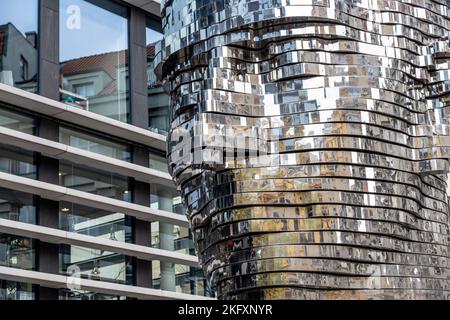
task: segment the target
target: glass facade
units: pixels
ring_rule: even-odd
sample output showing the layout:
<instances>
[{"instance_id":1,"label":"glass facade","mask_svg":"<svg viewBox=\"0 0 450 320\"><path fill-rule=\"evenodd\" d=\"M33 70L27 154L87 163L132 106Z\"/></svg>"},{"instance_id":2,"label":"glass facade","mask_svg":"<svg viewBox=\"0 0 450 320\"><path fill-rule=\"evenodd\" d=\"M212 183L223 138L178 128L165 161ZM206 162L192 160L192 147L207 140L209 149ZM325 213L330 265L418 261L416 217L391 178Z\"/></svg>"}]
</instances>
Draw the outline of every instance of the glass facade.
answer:
<instances>
[{"instance_id":1,"label":"glass facade","mask_svg":"<svg viewBox=\"0 0 450 320\"><path fill-rule=\"evenodd\" d=\"M103 138L97 135L85 132L78 129L60 126L59 133L59 141L64 144L84 150L125 161L131 161L131 154L127 145L116 142L111 139Z\"/></svg>"},{"instance_id":2,"label":"glass facade","mask_svg":"<svg viewBox=\"0 0 450 320\"><path fill-rule=\"evenodd\" d=\"M66 274L69 267L79 268L80 276L83 278L121 283L132 283L133 276L131 259L123 255L103 250L71 245L60 245L60 273ZM121 213L115 213L88 207L79 204L64 202L60 202L60 228L71 232L123 242L132 242L131 220ZM128 178L75 165L68 162L60 161L60 184L66 187L124 201L131 201Z\"/></svg>"},{"instance_id":3,"label":"glass facade","mask_svg":"<svg viewBox=\"0 0 450 320\"><path fill-rule=\"evenodd\" d=\"M123 214L93 208L70 202L61 201L59 204L60 209L60 228L67 231L91 236L100 237L122 242L132 242L132 233L129 219Z\"/></svg>"},{"instance_id":4,"label":"glass facade","mask_svg":"<svg viewBox=\"0 0 450 320\"><path fill-rule=\"evenodd\" d=\"M201 269L179 264L172 264L158 261L154 261L152 265L152 276L154 288L159 289L171 290L183 293L201 295L211 295ZM188 228L173 225L159 222L154 222L151 226L151 232L152 246L158 248L190 255L195 255L192 236ZM180 214L185 214L186 209L179 195L175 189L156 184L151 184L150 207L155 209L164 210ZM174 281L167 281L168 278Z\"/></svg>"},{"instance_id":5,"label":"glass facade","mask_svg":"<svg viewBox=\"0 0 450 320\"><path fill-rule=\"evenodd\" d=\"M72 245L62 245L60 248L60 272L64 274L68 272L68 268L79 268L80 277L89 279L131 284L133 280L133 270L131 259L123 255L112 252ZM115 213L88 207L74 203L60 202L60 228L70 232L122 242L132 243L132 231L130 219L121 213ZM64 299L82 300L101 299L114 299L114 296L100 295L79 291L65 291L63 295Z\"/></svg>"},{"instance_id":6,"label":"glass facade","mask_svg":"<svg viewBox=\"0 0 450 320\"><path fill-rule=\"evenodd\" d=\"M129 121L128 38L128 10L109 1L60 0L60 62L61 84L60 88L61 100L69 105L96 113L124 122Z\"/></svg>"},{"instance_id":7,"label":"glass facade","mask_svg":"<svg viewBox=\"0 0 450 320\"><path fill-rule=\"evenodd\" d=\"M16 87L32 92L37 92L38 84L38 0L15 0L13 1L7 1L9 5L2 5L0 12L0 83Z\"/></svg>"},{"instance_id":8,"label":"glass facade","mask_svg":"<svg viewBox=\"0 0 450 320\"><path fill-rule=\"evenodd\" d=\"M33 291L33 286L28 283L21 283L12 281L8 281L0 280L0 300L35 300L35 294Z\"/></svg>"},{"instance_id":9,"label":"glass facade","mask_svg":"<svg viewBox=\"0 0 450 320\"><path fill-rule=\"evenodd\" d=\"M2 266L18 268L22 269L31 270L35 268L35 260L33 240L29 238L20 237L18 236L1 233L0 236L0 265Z\"/></svg>"},{"instance_id":10,"label":"glass facade","mask_svg":"<svg viewBox=\"0 0 450 320\"><path fill-rule=\"evenodd\" d=\"M124 255L99 249L95 249L71 245L60 245L60 259L61 263L60 267L60 271L63 275L68 273L68 268L76 266L78 268L80 277L86 279L127 284L133 284L133 269L131 259Z\"/></svg>"},{"instance_id":11,"label":"glass facade","mask_svg":"<svg viewBox=\"0 0 450 320\"><path fill-rule=\"evenodd\" d=\"M111 173L101 171L76 165L66 161L60 161L59 170L59 175L60 185L70 188L99 195L106 197L129 202L131 201L131 197L128 178Z\"/></svg>"},{"instance_id":12,"label":"glass facade","mask_svg":"<svg viewBox=\"0 0 450 320\"><path fill-rule=\"evenodd\" d=\"M35 263L35 241L29 238L8 234L0 233L0 266L30 270L34 270L36 266ZM33 224L36 224L36 211L35 200L32 195L5 188L0 188L0 219L4 219ZM9 281L4 281L0 279L0 300L29 300L34 299L34 294L31 285Z\"/></svg>"},{"instance_id":13,"label":"glass facade","mask_svg":"<svg viewBox=\"0 0 450 320\"><path fill-rule=\"evenodd\" d=\"M35 224L36 222L36 209L34 196L30 194L14 190L4 188L0 187L0 219L5 219L17 221L26 223Z\"/></svg>"},{"instance_id":14,"label":"glass facade","mask_svg":"<svg viewBox=\"0 0 450 320\"><path fill-rule=\"evenodd\" d=\"M0 233L0 265L10 267L32 270L35 266L34 242L33 239ZM35 219L36 213L32 196L19 192L7 189L0 188L0 218L30 223L35 223ZM36 179L36 167L34 163L34 157L33 153L17 148L7 146L0 144L0 172L26 177L32 179Z\"/></svg>"},{"instance_id":15,"label":"glass facade","mask_svg":"<svg viewBox=\"0 0 450 320\"><path fill-rule=\"evenodd\" d=\"M149 153L149 167L152 169L160 171L166 173L168 173L168 166L167 161L165 157L158 154L153 153Z\"/></svg>"},{"instance_id":16,"label":"glass facade","mask_svg":"<svg viewBox=\"0 0 450 320\"><path fill-rule=\"evenodd\" d=\"M36 127L35 119L33 117L22 114L5 107L0 104L0 126L15 130L21 132L29 134L34 134Z\"/></svg>"},{"instance_id":17,"label":"glass facade","mask_svg":"<svg viewBox=\"0 0 450 320\"><path fill-rule=\"evenodd\" d=\"M148 97L149 119L149 130L156 133L167 135L169 126L169 114L168 110L169 102L169 96L164 91L161 84L157 79L154 71L155 67L156 43L163 38L163 34L158 28L158 23L149 19L147 22L146 34L147 50L147 83Z\"/></svg>"},{"instance_id":18,"label":"glass facade","mask_svg":"<svg viewBox=\"0 0 450 320\"><path fill-rule=\"evenodd\" d=\"M151 184L150 189L150 207L156 209L164 210L173 212L182 211L179 213L183 213L182 203L178 193L174 187L169 187L157 184Z\"/></svg>"},{"instance_id":19,"label":"glass facade","mask_svg":"<svg viewBox=\"0 0 450 320\"><path fill-rule=\"evenodd\" d=\"M127 298L123 296L116 296L99 293L92 292L90 291L74 290L62 289L59 293L59 299L62 300L124 300Z\"/></svg>"},{"instance_id":20,"label":"glass facade","mask_svg":"<svg viewBox=\"0 0 450 320\"><path fill-rule=\"evenodd\" d=\"M36 179L37 175L37 169L35 164L34 153L29 151L11 146L0 144L0 172L4 172L10 174L12 174L32 179Z\"/></svg>"},{"instance_id":21,"label":"glass facade","mask_svg":"<svg viewBox=\"0 0 450 320\"><path fill-rule=\"evenodd\" d=\"M211 294L204 277L203 272L200 268L194 268L186 265L174 264L174 273L175 281L174 283L175 287L174 291L182 293L189 294L204 296L210 296ZM156 289L161 289L161 265L160 261L154 261L152 265L152 269L153 287Z\"/></svg>"}]
</instances>

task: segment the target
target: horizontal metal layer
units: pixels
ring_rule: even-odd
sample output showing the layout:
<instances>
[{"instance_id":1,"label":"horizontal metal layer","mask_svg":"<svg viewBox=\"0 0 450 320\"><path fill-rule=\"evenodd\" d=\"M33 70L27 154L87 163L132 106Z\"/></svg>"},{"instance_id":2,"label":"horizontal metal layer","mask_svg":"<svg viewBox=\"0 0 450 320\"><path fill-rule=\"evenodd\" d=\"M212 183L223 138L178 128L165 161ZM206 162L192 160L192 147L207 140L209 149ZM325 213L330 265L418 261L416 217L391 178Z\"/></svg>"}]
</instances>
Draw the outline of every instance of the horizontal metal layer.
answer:
<instances>
[{"instance_id":1,"label":"horizontal metal layer","mask_svg":"<svg viewBox=\"0 0 450 320\"><path fill-rule=\"evenodd\" d=\"M195 267L199 267L198 260L196 256L148 247L97 237L71 232L25 223L4 219L0 219L0 233L5 233L39 240L50 243L72 245L107 251L126 255L148 261L157 260L163 261Z\"/></svg>"},{"instance_id":2,"label":"horizontal metal layer","mask_svg":"<svg viewBox=\"0 0 450 320\"><path fill-rule=\"evenodd\" d=\"M352 261L361 263L407 265L416 265L420 266L448 268L448 258L445 256L436 256L427 254L407 253L392 251L386 251L370 247L356 247L348 245L334 244L295 244L267 245L260 247L239 250L237 243L234 250L225 253L221 253L211 257L209 261L201 261L202 264L207 262L207 268L214 264L224 266L231 263L242 262L249 260L260 260L276 258L302 258L333 259L341 261Z\"/></svg>"},{"instance_id":3,"label":"horizontal metal layer","mask_svg":"<svg viewBox=\"0 0 450 320\"><path fill-rule=\"evenodd\" d=\"M224 259L229 253L231 240L235 243L239 243L239 250L264 250L265 247L274 246L303 245L314 250L316 244L322 246L338 244L335 250L347 250L346 248L351 247L356 250L369 248L375 250L381 255L394 251L399 253L414 254L425 254L436 258L441 257L445 258L448 254L448 248L446 243L429 243L405 240L389 234L371 233L364 233L358 230L354 231L345 230L341 231L334 229L329 230L301 231L287 231L283 229L275 232L257 233L252 234L243 232L237 236L231 237L224 235L220 241L218 241L208 248L200 252L203 257L211 257L210 260L215 260ZM267 220L266 225L270 225L277 227L276 223ZM342 259L347 261L353 257L343 258ZM220 266L224 266L228 263L224 261ZM248 255L247 259L251 259L252 255ZM201 250L202 243L198 243ZM357 255L352 258L358 260ZM246 238L251 238L251 242ZM243 252L243 256L247 255ZM338 254L335 258L339 258Z\"/></svg>"},{"instance_id":4,"label":"horizontal metal layer","mask_svg":"<svg viewBox=\"0 0 450 320\"><path fill-rule=\"evenodd\" d=\"M161 290L127 285L94 280L74 278L62 275L33 271L19 269L0 266L0 279L34 284L46 287L60 289L74 287L76 286L78 290L92 291L98 293L121 296L145 300L154 300L167 299L174 300L178 299L185 300L212 300L212 298L175 292Z\"/></svg>"},{"instance_id":5,"label":"horizontal metal layer","mask_svg":"<svg viewBox=\"0 0 450 320\"><path fill-rule=\"evenodd\" d=\"M367 180L374 180L382 182L391 182L398 183L419 189L428 196L442 201L447 202L447 195L442 189L446 187L443 182L438 180L434 180L435 185L431 184L424 180L418 175L408 172L401 171L390 168L378 168L378 167L342 164L325 165L305 164L306 165L290 166L266 167L246 169L237 169L230 171L230 175L222 177L218 176L212 179L207 179L204 173L195 177L191 180L190 185L185 187L182 194L184 196L190 196L195 192L197 193L204 188L208 189L234 181L241 183L251 181L258 183L265 181L272 183L276 181L283 183L284 179L298 179L305 178L312 179L321 177L334 178L353 178L362 183ZM233 175L233 180L231 180L231 172ZM439 189L434 185L440 186Z\"/></svg>"},{"instance_id":6,"label":"horizontal metal layer","mask_svg":"<svg viewBox=\"0 0 450 320\"><path fill-rule=\"evenodd\" d=\"M314 4L298 6L268 1L261 1L257 5L253 2L249 5L241 3L232 5L228 3L210 1L210 8L199 8L195 1L187 1L181 6L168 6L162 10L165 33L165 48L161 51L168 55L186 47L196 45L200 47L199 42L207 42L208 49L212 47L229 44L229 39L233 42L252 38L251 46L260 39L275 38L276 34L263 28L258 29L265 34L258 37L256 28L250 32L246 30L253 24L258 25L276 20L280 25L283 21L291 29L295 28L295 23L301 21L319 20L323 23L334 23L334 24L354 26L358 31L367 32L377 35L403 36L423 42L425 37L435 37L444 36L450 26L448 20L443 19L442 11L448 14L449 10L445 5L436 11L440 14L431 14L425 15L425 9L421 15L422 21L418 18L413 6L411 8L413 16L403 14L405 6L386 15L386 6L378 8L370 4L368 8L358 7L354 5L333 0L324 6ZM232 37L227 37L223 35L236 30L240 31L240 36ZM183 11L183 19L175 21L171 18ZM394 30L390 29L388 25L395 23L398 27ZM199 19L199 17L209 15L209 19ZM346 37L350 37L358 32L346 34ZM438 18L440 23L435 23ZM274 25L273 30L278 26ZM325 32L330 32L327 28Z\"/></svg>"},{"instance_id":7,"label":"horizontal metal layer","mask_svg":"<svg viewBox=\"0 0 450 320\"><path fill-rule=\"evenodd\" d=\"M348 261L342 261L331 259L327 259L301 258L295 257L293 258L273 258L261 260L247 260L242 263L252 267L250 268L240 268L238 264L234 263L230 265L216 265L214 270L210 270L213 277L220 277L222 273L228 277L249 274L256 272L289 271L296 271L324 273L349 276L354 275L369 277L373 275L386 276L407 276L428 277L433 276L440 279L446 279L445 273L448 272L448 268L438 267L430 267L402 265L380 264L376 265L369 263L363 263Z\"/></svg>"},{"instance_id":8,"label":"horizontal metal layer","mask_svg":"<svg viewBox=\"0 0 450 320\"><path fill-rule=\"evenodd\" d=\"M0 84L0 101L4 103L25 109L58 119L100 132L146 146L160 150L165 150L165 145L166 137L138 127L116 120L98 114L73 107L51 99L3 84Z\"/></svg>"},{"instance_id":9,"label":"horizontal metal layer","mask_svg":"<svg viewBox=\"0 0 450 320\"><path fill-rule=\"evenodd\" d=\"M259 289L246 291L242 291L233 295L233 299L240 299L244 300L253 299L261 300L266 299L294 299L317 300L376 300L422 300L426 299L433 300L448 300L450 297L450 293L439 290L413 290L395 289L369 290L319 290L303 288L298 288L285 286L283 287L276 287ZM224 297L218 297L219 299Z\"/></svg>"},{"instance_id":10,"label":"horizontal metal layer","mask_svg":"<svg viewBox=\"0 0 450 320\"><path fill-rule=\"evenodd\" d=\"M12 145L18 147L35 152L39 152L46 156L58 159L71 161L77 164L84 165L97 169L111 172L136 179L136 180L148 183L155 183L170 187L174 187L171 176L167 173L156 170L113 158L52 141L4 127L0 127L0 139L1 143Z\"/></svg>"},{"instance_id":11,"label":"horizontal metal layer","mask_svg":"<svg viewBox=\"0 0 450 320\"><path fill-rule=\"evenodd\" d=\"M400 288L406 290L440 290L450 292L449 287L449 282L447 279L410 276L406 281L404 277L390 276L377 276L376 280L363 276L351 276L353 277L322 274L312 274L308 272L279 272L262 273L243 275L229 278L219 282L218 287L225 291L229 291L250 289L255 286L262 287L281 285L286 285L303 288L326 289L341 289L345 290L352 289L360 290L369 289L385 289Z\"/></svg>"},{"instance_id":12,"label":"horizontal metal layer","mask_svg":"<svg viewBox=\"0 0 450 320\"><path fill-rule=\"evenodd\" d=\"M177 214L144 206L105 197L77 190L18 176L0 172L0 186L7 188L37 195L43 198L56 201L65 201L79 203L89 207L115 212L119 212L146 221L157 221L185 227L189 227L189 223L184 215Z\"/></svg>"}]
</instances>

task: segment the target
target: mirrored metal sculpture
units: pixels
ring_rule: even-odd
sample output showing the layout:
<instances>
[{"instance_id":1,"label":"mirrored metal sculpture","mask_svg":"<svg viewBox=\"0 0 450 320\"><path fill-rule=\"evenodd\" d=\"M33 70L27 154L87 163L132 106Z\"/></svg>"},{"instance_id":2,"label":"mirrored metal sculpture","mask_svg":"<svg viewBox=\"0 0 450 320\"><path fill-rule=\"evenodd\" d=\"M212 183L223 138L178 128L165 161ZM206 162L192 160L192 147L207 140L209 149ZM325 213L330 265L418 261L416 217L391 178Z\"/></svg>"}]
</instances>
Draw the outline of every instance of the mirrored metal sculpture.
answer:
<instances>
[{"instance_id":1,"label":"mirrored metal sculpture","mask_svg":"<svg viewBox=\"0 0 450 320\"><path fill-rule=\"evenodd\" d=\"M158 72L171 96L172 125L168 143L169 167L186 203L199 257L212 287L221 299L450 299L449 280L447 173L449 169L450 141L450 1L438 0L161 0L165 39L160 45Z\"/></svg>"}]
</instances>

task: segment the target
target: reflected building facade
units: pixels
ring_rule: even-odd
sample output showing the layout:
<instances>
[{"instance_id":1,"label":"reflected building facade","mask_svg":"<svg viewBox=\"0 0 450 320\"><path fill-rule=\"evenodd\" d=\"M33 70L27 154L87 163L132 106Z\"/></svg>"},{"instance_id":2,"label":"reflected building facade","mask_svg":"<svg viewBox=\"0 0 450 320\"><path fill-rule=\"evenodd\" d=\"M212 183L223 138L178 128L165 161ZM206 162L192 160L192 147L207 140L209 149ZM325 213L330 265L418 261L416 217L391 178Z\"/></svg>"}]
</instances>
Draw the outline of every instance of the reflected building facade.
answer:
<instances>
[{"instance_id":1,"label":"reflected building facade","mask_svg":"<svg viewBox=\"0 0 450 320\"><path fill-rule=\"evenodd\" d=\"M449 118L450 98L450 2L442 0L355 1L351 0L275 1L226 0L222 1L172 0L162 2L163 39L159 49L158 72L171 95L171 124L168 149L170 170L185 200L198 254L208 280L220 299L450 299L449 280L447 173L450 150Z\"/></svg>"},{"instance_id":2,"label":"reflected building facade","mask_svg":"<svg viewBox=\"0 0 450 320\"><path fill-rule=\"evenodd\" d=\"M36 31L29 31L24 34L17 29L15 25L11 23L0 25L0 82L32 92L37 92L37 70L38 66L37 59L37 35Z\"/></svg>"}]
</instances>

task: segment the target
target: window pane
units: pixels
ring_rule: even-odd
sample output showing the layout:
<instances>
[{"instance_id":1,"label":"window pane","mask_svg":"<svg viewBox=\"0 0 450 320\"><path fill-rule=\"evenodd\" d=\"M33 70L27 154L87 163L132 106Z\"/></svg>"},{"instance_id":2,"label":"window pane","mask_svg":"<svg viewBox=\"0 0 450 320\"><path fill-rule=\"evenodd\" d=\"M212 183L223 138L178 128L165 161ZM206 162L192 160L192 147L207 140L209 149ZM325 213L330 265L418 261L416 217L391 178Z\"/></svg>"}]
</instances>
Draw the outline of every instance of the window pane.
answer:
<instances>
[{"instance_id":1,"label":"window pane","mask_svg":"<svg viewBox=\"0 0 450 320\"><path fill-rule=\"evenodd\" d=\"M0 126L19 131L25 133L30 134L34 134L35 130L35 122L33 118L28 116L22 115L16 112L11 111L1 106L0 107Z\"/></svg>"},{"instance_id":2,"label":"window pane","mask_svg":"<svg viewBox=\"0 0 450 320\"><path fill-rule=\"evenodd\" d=\"M34 300L35 296L33 290L32 284L28 283L22 283L11 281L0 280L0 300Z\"/></svg>"},{"instance_id":3,"label":"window pane","mask_svg":"<svg viewBox=\"0 0 450 320\"><path fill-rule=\"evenodd\" d=\"M189 229L177 226L172 225L173 230L173 234L171 235L174 242L174 247L173 251L186 254L190 254L195 255L194 249L193 242L190 236ZM160 245L160 233L159 222L152 222L151 227L151 231L152 247L164 249Z\"/></svg>"},{"instance_id":4,"label":"window pane","mask_svg":"<svg viewBox=\"0 0 450 320\"><path fill-rule=\"evenodd\" d=\"M126 219L125 215L121 213L110 212L99 209L92 208L69 202L61 201L60 204L60 228L63 230L76 233L123 242L132 242L132 233L129 219Z\"/></svg>"},{"instance_id":5,"label":"window pane","mask_svg":"<svg viewBox=\"0 0 450 320\"><path fill-rule=\"evenodd\" d=\"M36 208L34 205L33 195L9 189L4 188L0 188L0 219L7 219L26 223L35 224L36 222Z\"/></svg>"},{"instance_id":6,"label":"window pane","mask_svg":"<svg viewBox=\"0 0 450 320\"><path fill-rule=\"evenodd\" d=\"M61 73L61 99L67 104L122 121L127 123L129 110L128 87L128 31L127 10L109 1L60 0L60 51Z\"/></svg>"},{"instance_id":7,"label":"window pane","mask_svg":"<svg viewBox=\"0 0 450 320\"><path fill-rule=\"evenodd\" d=\"M149 168L167 173L168 173L168 164L166 158L161 156L156 155L152 153L150 153L149 156Z\"/></svg>"},{"instance_id":8,"label":"window pane","mask_svg":"<svg viewBox=\"0 0 450 320\"><path fill-rule=\"evenodd\" d=\"M97 136L65 127L60 126L60 136L59 141L64 144L81 149L125 161L130 161L130 154L128 146L124 144L113 142L111 140L103 139Z\"/></svg>"},{"instance_id":9,"label":"window pane","mask_svg":"<svg viewBox=\"0 0 450 320\"><path fill-rule=\"evenodd\" d=\"M155 57L155 44L162 39L163 35L159 30L156 30L154 21L150 20L147 23L146 33L147 51L147 78L148 96L149 118L149 130L160 134L167 135L169 124L169 96L164 91L160 82L157 81L154 70L156 66L154 61Z\"/></svg>"},{"instance_id":10,"label":"window pane","mask_svg":"<svg viewBox=\"0 0 450 320\"><path fill-rule=\"evenodd\" d=\"M14 147L9 146L0 144L0 172L3 172L16 175L33 179L36 179L36 167L34 163L34 156L32 152Z\"/></svg>"},{"instance_id":11,"label":"window pane","mask_svg":"<svg viewBox=\"0 0 450 320\"><path fill-rule=\"evenodd\" d=\"M128 179L125 177L104 172L97 170L74 165L71 163L64 161L60 161L59 172L60 185L70 188L103 196L110 198L126 201L131 201L131 194L129 191Z\"/></svg>"},{"instance_id":12,"label":"window pane","mask_svg":"<svg viewBox=\"0 0 450 320\"><path fill-rule=\"evenodd\" d=\"M174 212L178 213L178 211L182 211L184 209L180 209L180 205L183 206L181 199L175 187L167 187L162 185L156 184L151 184L150 189L150 207L155 209L166 210L164 211ZM184 214L184 211L179 213Z\"/></svg>"},{"instance_id":13,"label":"window pane","mask_svg":"<svg viewBox=\"0 0 450 320\"><path fill-rule=\"evenodd\" d=\"M107 281L126 284L132 284L133 271L131 259L126 256L119 254L102 250L70 245L60 245L60 260L62 264L60 266L60 272L66 275L69 267L72 269L76 266L80 276L82 278L94 280Z\"/></svg>"},{"instance_id":14,"label":"window pane","mask_svg":"<svg viewBox=\"0 0 450 320\"><path fill-rule=\"evenodd\" d=\"M0 233L0 266L10 267L31 270L35 269L34 258L34 241L31 239L8 234Z\"/></svg>"},{"instance_id":15,"label":"window pane","mask_svg":"<svg viewBox=\"0 0 450 320\"><path fill-rule=\"evenodd\" d=\"M0 233L0 265L3 266L31 270L35 270L35 247L33 239L2 233ZM29 194L24 193L9 189L0 188L0 219L7 219L26 223L35 224L36 220L36 209L34 205L33 196ZM4 290L0 295L7 293Z\"/></svg>"},{"instance_id":16,"label":"window pane","mask_svg":"<svg viewBox=\"0 0 450 320\"><path fill-rule=\"evenodd\" d=\"M211 292L203 275L203 271L199 268L195 268L184 265L176 264L174 266L175 287L174 291L187 294L191 294L205 296L211 296ZM160 261L152 261L152 280L153 288L157 289L161 289L161 265Z\"/></svg>"},{"instance_id":17,"label":"window pane","mask_svg":"<svg viewBox=\"0 0 450 320\"><path fill-rule=\"evenodd\" d=\"M94 95L94 83L92 82L88 82L90 83L85 83L74 85L75 91L76 94L88 97L90 97Z\"/></svg>"},{"instance_id":18,"label":"window pane","mask_svg":"<svg viewBox=\"0 0 450 320\"><path fill-rule=\"evenodd\" d=\"M194 294L210 296L212 294L207 286L201 269L178 264L172 266L166 265L164 275L161 275L161 269L162 263L158 261L152 261L152 276L154 288L161 289L161 282L164 283L164 277L167 277L166 280L175 278L175 288L162 288L165 289L190 294ZM189 229L164 223L156 222L151 223L151 241L152 247L173 251L186 254L195 255L194 244ZM156 184L151 184L150 191L150 207L158 209L185 215L186 209L176 189ZM161 277L163 277L163 281L161 281Z\"/></svg>"},{"instance_id":19,"label":"window pane","mask_svg":"<svg viewBox=\"0 0 450 320\"><path fill-rule=\"evenodd\" d=\"M37 92L38 52L37 48L38 38L38 0L2 0L0 3L0 83L10 85L32 92Z\"/></svg>"},{"instance_id":20,"label":"window pane","mask_svg":"<svg viewBox=\"0 0 450 320\"><path fill-rule=\"evenodd\" d=\"M126 300L126 297L122 296L117 296L109 295L101 293L97 293L88 291L78 290L60 289L59 294L59 300Z\"/></svg>"}]
</instances>

